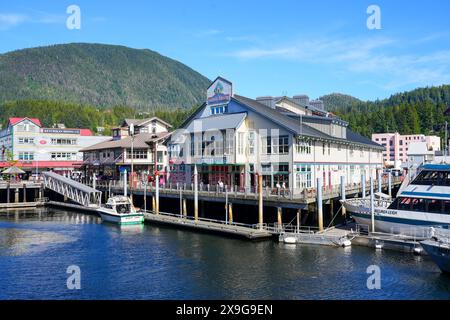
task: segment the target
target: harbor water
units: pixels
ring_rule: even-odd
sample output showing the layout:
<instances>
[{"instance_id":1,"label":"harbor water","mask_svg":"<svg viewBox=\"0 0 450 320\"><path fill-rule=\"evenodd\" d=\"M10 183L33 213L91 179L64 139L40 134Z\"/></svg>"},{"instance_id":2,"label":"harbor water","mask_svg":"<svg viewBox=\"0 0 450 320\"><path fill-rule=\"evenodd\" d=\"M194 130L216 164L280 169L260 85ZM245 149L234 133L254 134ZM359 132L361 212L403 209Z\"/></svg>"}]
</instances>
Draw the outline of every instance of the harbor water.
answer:
<instances>
[{"instance_id":1,"label":"harbor water","mask_svg":"<svg viewBox=\"0 0 450 320\"><path fill-rule=\"evenodd\" d=\"M450 299L450 277L442 274L429 258L391 251L379 251L363 247L338 248L319 246L288 245L272 241L255 242L150 225L121 227L102 223L96 216L53 209L37 209L28 211L13 211L0 213L0 299ZM80 268L80 289L70 290L67 286L67 268L74 265ZM372 265L378 266L380 270L380 289L369 289L367 268Z\"/></svg>"}]
</instances>

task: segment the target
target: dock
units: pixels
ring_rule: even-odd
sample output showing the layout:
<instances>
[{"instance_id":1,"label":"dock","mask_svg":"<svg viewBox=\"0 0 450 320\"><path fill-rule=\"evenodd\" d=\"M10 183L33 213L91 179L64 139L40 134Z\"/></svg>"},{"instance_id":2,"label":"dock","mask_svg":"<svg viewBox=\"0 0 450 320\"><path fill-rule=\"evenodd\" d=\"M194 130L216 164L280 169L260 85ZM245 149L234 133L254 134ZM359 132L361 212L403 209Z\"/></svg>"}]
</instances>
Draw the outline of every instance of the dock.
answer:
<instances>
[{"instance_id":1,"label":"dock","mask_svg":"<svg viewBox=\"0 0 450 320\"><path fill-rule=\"evenodd\" d=\"M172 214L161 212L157 214L150 212L145 212L145 222L151 224L159 224L168 225L181 228L186 228L206 232L217 233L254 240L272 239L272 233L263 228L259 228L258 225L249 225L237 223L225 223L224 221L201 218L196 220L189 217L183 217Z\"/></svg>"}]
</instances>

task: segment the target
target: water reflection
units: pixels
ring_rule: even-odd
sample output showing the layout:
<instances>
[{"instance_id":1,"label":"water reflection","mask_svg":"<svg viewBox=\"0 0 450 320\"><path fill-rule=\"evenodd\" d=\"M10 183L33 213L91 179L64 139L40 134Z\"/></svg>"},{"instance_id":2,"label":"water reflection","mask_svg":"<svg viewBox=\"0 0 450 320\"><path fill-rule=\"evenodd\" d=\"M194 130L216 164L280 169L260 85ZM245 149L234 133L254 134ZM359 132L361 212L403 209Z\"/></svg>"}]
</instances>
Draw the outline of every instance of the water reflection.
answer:
<instances>
[{"instance_id":1,"label":"water reflection","mask_svg":"<svg viewBox=\"0 0 450 320\"><path fill-rule=\"evenodd\" d=\"M0 213L0 298L18 299L22 298L133 299L384 299L445 299L450 297L450 278L442 276L437 268L428 258L355 246L344 248L318 246L292 245L270 241L254 242L156 226L102 224L99 217L58 210L25 211ZM70 263L79 265L83 273L83 291L68 293L64 286L66 278L65 270ZM380 266L382 275L382 290L370 291L366 286L368 266L374 264Z\"/></svg>"}]
</instances>

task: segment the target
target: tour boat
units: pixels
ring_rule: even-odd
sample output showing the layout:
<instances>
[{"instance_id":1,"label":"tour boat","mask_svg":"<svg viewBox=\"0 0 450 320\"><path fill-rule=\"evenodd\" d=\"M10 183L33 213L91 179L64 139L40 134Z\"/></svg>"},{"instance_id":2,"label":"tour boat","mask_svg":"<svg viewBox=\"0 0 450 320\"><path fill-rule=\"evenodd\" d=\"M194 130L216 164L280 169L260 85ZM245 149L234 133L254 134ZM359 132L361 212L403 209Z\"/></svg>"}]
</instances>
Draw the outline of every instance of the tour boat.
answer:
<instances>
[{"instance_id":1,"label":"tour boat","mask_svg":"<svg viewBox=\"0 0 450 320\"><path fill-rule=\"evenodd\" d=\"M417 236L421 234L425 237L429 231L430 227L448 228L450 224L450 165L446 164L427 164L422 166L420 171L414 179L407 185L402 187L399 191L397 198L391 199L387 196L382 196L378 195L374 202L374 211L375 231L380 232ZM348 212L350 212L357 224L362 225L371 226L372 217L371 212L370 196L363 198L359 198L349 199L341 201Z\"/></svg>"},{"instance_id":2,"label":"tour boat","mask_svg":"<svg viewBox=\"0 0 450 320\"><path fill-rule=\"evenodd\" d=\"M144 217L143 213L137 212L130 199L130 198L123 196L113 196L115 197L110 197L105 205L97 209L97 211L100 215L103 221L108 222L120 224L140 224L144 222Z\"/></svg>"},{"instance_id":3,"label":"tour boat","mask_svg":"<svg viewBox=\"0 0 450 320\"><path fill-rule=\"evenodd\" d=\"M434 237L433 239L422 241L421 244L426 252L430 257L438 266L442 271L446 273L450 273L450 238L446 238L442 239L443 238Z\"/></svg>"}]
</instances>

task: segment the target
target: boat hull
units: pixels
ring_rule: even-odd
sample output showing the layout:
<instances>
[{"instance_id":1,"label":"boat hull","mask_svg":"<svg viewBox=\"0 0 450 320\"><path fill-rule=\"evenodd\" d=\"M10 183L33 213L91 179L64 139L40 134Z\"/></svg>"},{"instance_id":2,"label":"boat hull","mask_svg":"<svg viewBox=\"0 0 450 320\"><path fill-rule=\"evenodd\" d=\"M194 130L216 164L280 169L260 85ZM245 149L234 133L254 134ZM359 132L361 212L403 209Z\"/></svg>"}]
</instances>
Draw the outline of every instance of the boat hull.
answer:
<instances>
[{"instance_id":1,"label":"boat hull","mask_svg":"<svg viewBox=\"0 0 450 320\"><path fill-rule=\"evenodd\" d=\"M375 206L375 212L374 216L375 224L375 231L394 234L400 234L415 237L429 237L430 227L447 228L450 224L450 215L435 214L423 212L413 212L389 209L386 207L379 207ZM344 202L343 204L347 210L353 217L357 224L362 225L371 226L372 222L370 210L370 206L356 202Z\"/></svg>"},{"instance_id":2,"label":"boat hull","mask_svg":"<svg viewBox=\"0 0 450 320\"><path fill-rule=\"evenodd\" d=\"M139 213L125 214L117 214L106 212L101 210L97 210L100 215L103 221L111 223L114 223L123 225L138 224L142 224L144 221L144 215Z\"/></svg>"},{"instance_id":3,"label":"boat hull","mask_svg":"<svg viewBox=\"0 0 450 320\"><path fill-rule=\"evenodd\" d=\"M438 266L441 270L446 273L450 273L450 246L441 246L438 242L430 240L421 242L421 244L424 249L430 257Z\"/></svg>"}]
</instances>

